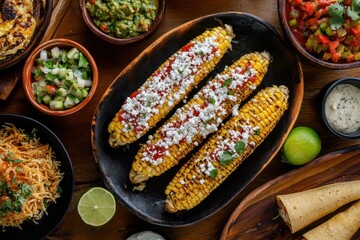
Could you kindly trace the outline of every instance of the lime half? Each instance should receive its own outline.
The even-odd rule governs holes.
[[[302,165],[307,163],[313,160],[319,153],[321,149],[321,140],[319,136],[315,130],[309,127],[304,126],[300,126],[292,129],[289,134],[282,148],[282,155],[283,161],[293,165]]]
[[[107,190],[103,188],[99,187],[95,187],[90,189],[82,195],[78,203],[77,209],[80,216],[85,223],[92,226],[101,226],[108,222],[112,218],[115,213],[116,209],[116,202],[113,195]]]

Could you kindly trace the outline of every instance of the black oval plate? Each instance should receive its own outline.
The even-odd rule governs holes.
[[[152,44],[128,66],[124,69],[104,94],[94,115],[92,126],[92,141],[94,156],[102,175],[104,182],[120,202],[138,216],[148,222],[164,226],[182,226],[192,224],[211,215],[223,207],[232,199],[253,179],[257,176],[276,154],[295,121],[300,110],[303,94],[303,78],[301,66],[297,57],[290,49],[279,34],[271,25],[252,15],[244,13],[229,12],[206,16],[186,23],[169,32]],[[289,108],[273,132],[255,152],[217,189],[205,200],[192,210],[174,215],[164,211],[165,188],[179,168],[181,164],[162,175],[149,180],[145,192],[133,191],[128,176],[135,155],[139,148],[139,143],[146,141],[147,135],[128,147],[113,149],[108,145],[108,139],[107,126],[120,108],[126,97],[138,88],[157,67],[171,55],[196,36],[200,34],[208,28],[218,26],[222,23],[231,25],[236,35],[232,45],[232,50],[227,53],[215,69],[198,89],[209,79],[243,55],[253,51],[269,51],[273,57],[269,70],[259,89],[269,86],[285,84],[290,90]],[[159,126],[165,121],[158,123]]]
[[[56,159],[61,162],[60,171],[64,173],[63,180],[59,183],[62,190],[61,197],[57,199],[55,203],[50,204],[47,210],[48,214],[43,216],[36,224],[31,221],[27,221],[21,224],[22,229],[10,227],[7,227],[5,232],[2,232],[0,227],[0,240],[23,240],[42,239],[51,232],[59,225],[66,213],[72,198],[74,186],[73,169],[71,160],[65,148],[59,139],[51,130],[41,123],[33,119],[21,115],[5,114],[0,114],[0,127],[5,123],[12,123],[18,128],[30,133],[34,129],[38,130],[36,133],[39,138],[41,143],[50,145],[55,153]]]

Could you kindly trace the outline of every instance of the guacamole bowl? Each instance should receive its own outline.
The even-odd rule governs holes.
[[[140,41],[151,35],[156,29],[165,16],[165,0],[145,0],[141,2],[140,0],[136,1],[125,1],[123,6],[117,6],[107,3],[103,0],[79,0],[82,16],[90,31],[103,40],[113,44],[124,45]]]

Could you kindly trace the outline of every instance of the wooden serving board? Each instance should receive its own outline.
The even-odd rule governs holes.
[[[268,239],[279,240],[284,239],[299,240],[303,234],[333,216],[337,213],[346,209],[349,204],[326,216],[293,235],[278,213],[278,207],[275,199],[277,195],[303,191],[336,182],[341,182],[360,179],[360,145],[353,146],[329,153],[300,168],[279,177],[259,187],[252,192],[241,202],[232,214],[222,232],[220,240],[237,239]],[[353,239],[359,239],[360,235],[360,230],[359,230]]]
[[[0,73],[0,100],[6,100],[17,83],[21,76],[23,65],[21,61],[20,63]],[[43,42],[52,38],[57,30],[62,18],[71,2],[71,0],[53,0],[53,9],[51,19],[48,27],[41,42]]]

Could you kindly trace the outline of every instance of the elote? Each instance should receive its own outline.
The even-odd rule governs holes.
[[[210,81],[185,105],[181,108],[161,127],[157,130],[141,148],[135,157],[129,176],[132,183],[136,184],[143,183],[149,178],[154,176],[158,176],[174,166],[205,139],[210,134],[218,130],[218,126],[234,111],[236,111],[240,103],[251,94],[261,82],[267,71],[269,63],[271,58],[269,53],[265,51],[261,53],[256,52],[245,55]]]
[[[192,40],[175,53],[152,74],[139,89],[134,92],[127,98],[122,106],[108,126],[108,131],[110,134],[109,141],[110,147],[116,147],[132,143],[141,137],[172,110],[180,101],[184,99],[191,90],[211,72],[230,47],[233,35],[231,26],[225,25],[224,27],[220,26],[206,31]]]
[[[166,197],[165,206],[166,211],[173,212],[192,209],[202,201],[228,177],[243,161],[247,157],[255,150],[274,128],[288,106],[288,89],[284,86],[278,87],[274,86],[262,90],[253,98],[244,105],[239,111],[237,116],[233,117],[202,146],[200,150],[195,153],[190,160],[186,162],[176,174],[165,190]]]

